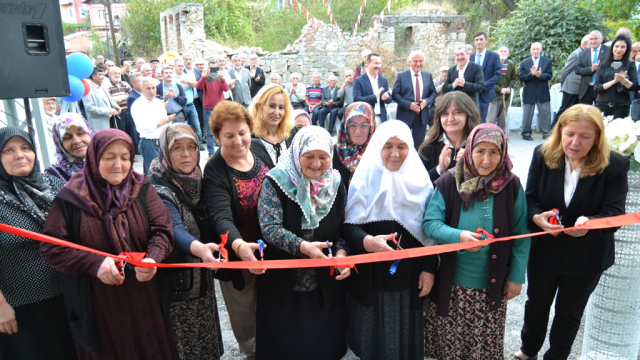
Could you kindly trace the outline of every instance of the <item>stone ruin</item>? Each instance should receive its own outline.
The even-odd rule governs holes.
[[[283,51],[272,53],[264,53],[261,48],[247,48],[233,49],[205,38],[202,4],[181,4],[161,12],[160,17],[163,51],[188,52],[206,60],[222,52],[231,55],[240,52],[255,52],[260,56],[260,65],[268,78],[273,71],[280,75],[284,83],[289,82],[289,76],[295,72],[302,74],[301,83],[310,84],[312,73],[319,72],[324,82],[331,73],[341,79],[346,68],[353,69],[360,61],[360,53],[365,47],[381,54],[386,73],[393,70],[401,71],[407,68],[406,57],[410,51],[418,49],[424,51],[426,56],[424,69],[436,76],[438,69],[442,66],[452,66],[455,62],[454,52],[457,46],[465,44],[466,33],[464,27],[467,17],[459,15],[448,15],[441,12],[414,12],[410,14],[386,15],[379,21],[375,20],[375,30],[369,29],[369,34],[359,33],[352,37],[351,33],[339,33],[334,26],[325,24],[320,21],[310,22],[303,27],[301,36]]]

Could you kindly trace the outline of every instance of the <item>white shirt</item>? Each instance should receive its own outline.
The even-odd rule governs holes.
[[[482,66],[485,60],[486,53],[486,49],[483,51],[479,53],[477,51],[475,55],[475,61],[477,65],[478,63],[478,58],[480,55],[480,61],[479,65]]]
[[[190,81],[197,81],[195,76],[195,72],[192,67],[191,71],[185,67],[183,71],[183,76],[188,76],[184,78]],[[197,98],[198,98],[198,93],[196,88],[194,87],[196,86],[192,86],[193,90],[194,99]],[[182,87],[186,86],[186,84]]]
[[[143,95],[132,104],[131,111],[131,115],[141,138],[150,139],[159,139],[161,131],[171,123],[167,123],[157,128],[157,123],[162,119],[167,117],[167,112],[164,106],[164,102],[156,97],[151,102]]]
[[[371,84],[374,94],[379,90],[377,78],[378,74],[376,72],[376,77],[372,77],[367,71],[366,73],[369,80]],[[374,110],[374,114],[379,115],[380,115],[380,96],[378,96],[376,102],[375,108]]]
[[[456,68],[458,72],[458,78],[464,79],[464,74],[469,64],[469,60],[464,67],[463,71],[462,69],[461,71],[459,63],[456,67]]]
[[[564,188],[564,195],[565,203],[566,207],[568,207],[575,192],[577,187],[580,176],[581,169],[579,168],[572,171],[569,160],[565,155],[565,165]]]
[[[420,82],[419,83],[418,85],[420,90],[419,98],[422,99],[422,95],[424,91],[424,85],[422,79],[421,73],[417,73],[419,77],[416,77],[416,73],[411,69],[410,68],[412,83],[412,88],[415,93],[416,85],[416,81]],[[415,96],[417,94],[414,94],[414,98]]]
[[[536,70],[539,69],[539,65],[538,67],[539,62],[540,56],[537,58],[532,57],[532,60]]]

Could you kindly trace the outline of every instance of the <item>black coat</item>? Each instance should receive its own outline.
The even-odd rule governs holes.
[[[419,154],[425,168],[428,171],[431,181],[434,182],[442,175],[437,173],[437,169],[439,162],[439,157],[441,152],[445,145],[444,141],[441,140],[423,148],[422,149]],[[451,150],[451,158],[450,164],[447,170],[455,167],[457,162],[456,161],[456,155],[459,150],[464,148],[464,145],[456,151]]]
[[[466,69],[464,72],[465,85],[461,88],[453,88],[453,83],[458,77],[457,65],[452,66],[448,71],[447,78],[443,87],[443,94],[454,91],[461,91],[469,95],[476,105],[479,107],[479,94],[484,90],[484,76],[482,67],[479,65],[469,61]]]
[[[252,98],[257,94],[264,85],[265,83],[265,76],[264,72],[260,67],[256,67],[256,71],[254,75],[251,79],[250,94]],[[256,81],[255,78],[258,77],[259,75],[259,81]],[[251,71],[250,66],[245,67]]]
[[[573,226],[579,216],[584,216],[593,219],[625,214],[625,202],[628,189],[627,174],[630,164],[629,159],[611,150],[609,166],[600,174],[586,177],[580,179],[569,206],[565,207],[564,192],[564,182],[565,166],[551,170],[546,164],[538,146],[535,150],[529,171],[525,195],[526,193],[529,225],[532,232],[542,231],[531,221],[534,215],[557,208],[562,217],[561,221],[565,227]],[[615,256],[614,234],[617,228],[589,230],[585,236],[577,238],[561,233],[555,239],[552,235],[533,236],[530,254],[529,268],[544,267],[545,271],[553,271],[558,274],[567,274],[578,275],[602,272],[614,264]]]
[[[540,55],[538,62],[538,67],[541,71],[541,76],[539,77],[532,75],[530,71],[531,68],[534,64],[532,57],[529,57],[520,63],[519,72],[519,80],[523,83],[522,98],[522,104],[532,104],[550,102],[549,82],[552,77],[552,68],[551,59]]]
[[[596,104],[605,103],[609,103],[617,105],[631,105],[631,94],[634,94],[638,89],[638,77],[635,62],[629,61],[626,68],[621,67],[616,70],[610,64],[602,63],[598,67],[595,78],[594,89],[597,94]],[[603,85],[608,82],[614,80],[614,74],[622,71],[626,71],[628,79],[633,84],[628,89],[620,83],[616,84],[605,90]]]

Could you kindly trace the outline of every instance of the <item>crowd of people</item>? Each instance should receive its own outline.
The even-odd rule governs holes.
[[[318,73],[307,88],[295,72],[286,85],[272,75],[269,85],[256,55],[234,55],[228,68],[226,53],[206,62],[189,54],[160,66],[158,60],[123,62],[120,69],[109,61],[96,63],[91,79],[91,91],[74,109],[49,118],[57,162],[41,172],[34,140],[27,132],[11,127],[0,128],[0,222],[112,254],[139,252],[147,263],[194,263],[192,268],[142,267],[94,253],[0,232],[0,359],[219,359],[224,352],[214,280],[218,280],[233,332],[243,359],[341,359],[350,348],[360,359],[503,359],[507,301],[519,296],[527,275],[528,286],[521,346],[510,360],[536,359],[544,343],[552,302],[556,304],[545,360],[568,358],[587,302],[603,272],[614,263],[614,228],[598,230],[580,228],[587,220],[624,214],[629,160],[612,149],[604,133],[604,115],[625,116],[638,87],[637,68],[628,34],[620,33],[606,49],[599,31],[586,36],[563,70],[563,107],[552,125],[548,108],[551,65],[539,42],[531,44],[531,56],[516,67],[504,46],[496,53],[486,50],[487,34],[475,34],[475,52],[464,46],[455,49],[456,66],[440,68],[436,78],[424,70],[425,54],[416,50],[408,56],[409,69],[398,74],[392,88],[381,72],[382,57],[364,50],[362,64],[346,72],[342,86],[333,75],[323,87]],[[357,268],[223,269],[215,271],[196,264],[218,261],[224,252],[232,262],[334,258],[466,242],[468,249],[423,257],[359,264]],[[504,114],[516,80],[523,82],[524,139],[531,140],[530,124],[536,104],[544,142],[534,149],[526,185],[512,172]],[[478,241],[539,231],[556,231],[546,235],[475,245]],[[132,170],[137,151],[143,156],[143,174]],[[399,105],[393,120],[385,107],[394,100]],[[56,110],[55,99],[44,99],[48,114]],[[201,170],[201,150],[210,156]]]

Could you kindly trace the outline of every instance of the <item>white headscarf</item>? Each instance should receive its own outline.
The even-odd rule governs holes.
[[[424,246],[434,245],[434,241],[424,233],[421,226],[427,201],[433,189],[430,178],[414,146],[411,131],[405,123],[397,120],[390,120],[381,124],[374,134],[369,143],[352,178],[349,189],[345,223],[360,224],[389,220],[398,222]],[[398,171],[392,172],[385,167],[382,161],[381,152],[385,143],[394,136],[405,142],[409,148],[409,154]]]

